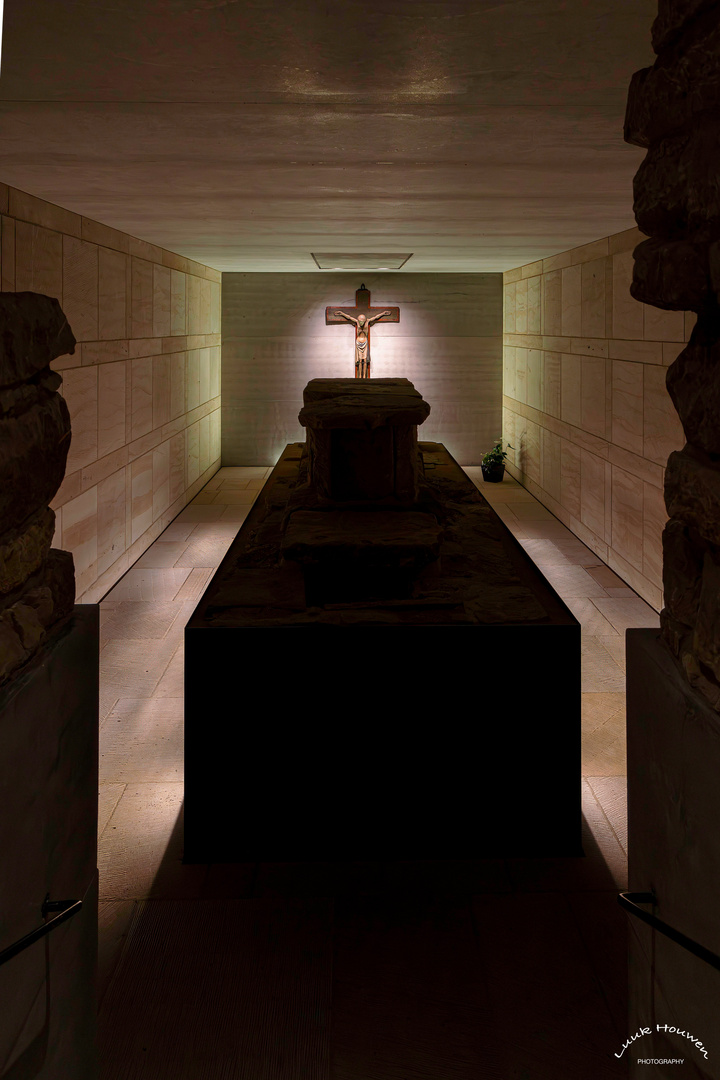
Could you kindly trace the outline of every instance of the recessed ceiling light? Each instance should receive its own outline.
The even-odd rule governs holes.
[[[412,257],[412,253],[359,253],[311,253],[313,259],[320,270],[398,270]]]

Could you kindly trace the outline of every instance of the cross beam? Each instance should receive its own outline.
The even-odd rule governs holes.
[[[374,308],[370,306],[370,291],[362,284],[356,292],[356,303],[354,307],[326,307],[326,325],[349,323],[355,326],[355,378],[370,378],[370,327],[377,321],[399,322],[399,307]]]

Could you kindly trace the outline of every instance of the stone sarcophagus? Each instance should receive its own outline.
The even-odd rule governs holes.
[[[417,442],[417,430],[430,408],[407,380],[314,380],[307,386],[300,420],[308,428],[308,442],[288,445],[185,629],[185,859],[189,862],[310,859],[474,857],[493,854],[580,854],[580,626],[443,445]],[[220,700],[231,698],[238,672],[271,671],[258,687],[261,704],[221,722],[222,754],[208,731],[207,671]],[[551,725],[537,708],[535,688],[557,664],[562,656],[562,679],[554,680]],[[508,690],[506,709],[488,714],[487,702],[502,696]]]

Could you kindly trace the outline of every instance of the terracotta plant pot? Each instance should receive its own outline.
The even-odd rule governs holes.
[[[505,468],[504,464],[496,465],[487,465],[481,464],[482,473],[484,481],[495,483],[502,482],[504,475]]]

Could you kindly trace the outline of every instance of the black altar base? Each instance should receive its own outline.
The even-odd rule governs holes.
[[[296,565],[279,563],[279,541],[287,505],[302,473],[302,444],[289,444],[188,623],[185,632],[185,862],[456,858],[581,855],[580,762],[580,625],[448,452],[438,444],[422,443],[427,491],[449,507],[438,564],[422,575],[412,595],[397,601],[330,601],[307,607],[302,573]]]

